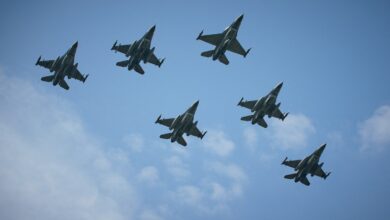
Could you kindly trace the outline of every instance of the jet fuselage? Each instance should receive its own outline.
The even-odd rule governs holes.
[[[189,130],[193,125],[194,114],[192,114],[187,112],[182,115],[180,115],[175,119],[170,128],[170,130],[173,130],[173,134],[171,138],[171,142],[174,142],[185,133],[188,133]]]

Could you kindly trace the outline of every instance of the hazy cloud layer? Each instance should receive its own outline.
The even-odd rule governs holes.
[[[380,107],[375,111],[373,115],[359,125],[358,132],[360,136],[361,144],[361,150],[366,151],[366,150],[375,151],[379,152],[385,149],[390,147],[390,106],[386,105]]]
[[[205,146],[207,150],[214,153],[219,156],[223,157],[227,156],[234,150],[235,146],[234,142],[230,140],[224,132],[220,130],[209,130],[207,134],[204,139],[204,146]]]
[[[268,130],[263,132],[267,135],[266,136],[271,142],[273,147],[282,149],[286,150],[287,149],[301,149],[306,147],[310,136],[315,133],[315,128],[310,119],[306,116],[302,114],[291,114],[283,121],[275,119],[271,119],[270,124]]]
[[[120,171],[122,164],[107,155],[97,140],[86,132],[82,122],[66,103],[62,101],[57,97],[40,93],[28,82],[6,76],[0,73],[0,205],[0,219],[14,220],[23,219],[58,219],[90,220],[105,219],[132,219],[134,208],[136,206],[134,189],[125,174]]]

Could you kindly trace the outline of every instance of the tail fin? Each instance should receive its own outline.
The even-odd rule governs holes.
[[[285,175],[284,178],[287,179],[294,179],[295,178],[297,174],[295,173],[287,175]]]
[[[211,50],[209,51],[205,51],[201,53],[201,56],[207,57],[211,57],[213,55],[214,51],[215,50]]]
[[[60,80],[59,83],[60,86],[66,90],[69,90],[69,87],[65,80]]]
[[[251,121],[253,117],[253,115],[249,115],[247,116],[241,117],[241,120],[246,121]]]
[[[226,65],[228,65],[229,64],[229,60],[227,58],[225,54],[221,54],[218,59],[219,59],[219,61]]]
[[[48,75],[50,76],[45,76],[40,79],[43,81],[48,82],[52,82],[55,76],[53,75]]]
[[[140,74],[144,74],[144,70],[142,68],[139,64],[136,64],[134,68],[134,70]]]
[[[185,140],[182,136],[180,136],[177,141],[180,145],[184,146],[188,145],[187,144]]]
[[[165,139],[170,139],[172,137],[172,133],[168,133],[160,135],[160,138]]]
[[[129,60],[126,60],[118,62],[117,61],[116,65],[121,67],[125,67],[128,66],[129,62]]]

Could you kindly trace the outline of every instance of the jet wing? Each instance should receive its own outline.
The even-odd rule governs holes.
[[[113,50],[126,54],[127,54],[128,51],[131,46],[131,44],[127,44],[129,45],[115,45],[112,47],[112,51]]]
[[[235,38],[228,47],[227,50],[228,50],[235,53],[245,56],[246,56],[247,52],[245,50],[241,45],[237,39]]]
[[[323,171],[321,167],[319,167],[311,174],[318,176],[319,177],[326,178],[328,175]]]
[[[302,160],[288,160],[290,161],[285,160],[281,163],[284,165],[291,167],[295,169],[301,161]]]
[[[253,109],[253,108],[255,105],[257,101],[258,100],[249,101],[245,101],[244,102],[243,97],[238,104],[238,105],[249,109]],[[262,103],[263,101],[263,97],[261,101]]]
[[[216,46],[221,42],[224,36],[224,34],[222,33],[220,34],[203,35],[200,35],[198,39],[202,40],[203,41],[213,45]]]
[[[197,125],[191,127],[191,129],[186,133],[189,135],[191,135],[202,139],[204,135],[196,126]]]
[[[285,116],[280,110],[278,107],[269,115],[271,116],[279,119],[284,120]]]
[[[165,119],[161,119],[161,116],[159,116],[155,123],[158,123],[168,127],[170,127],[175,119],[176,118]]]
[[[152,54],[148,60],[146,61],[153,64],[157,66],[161,66],[162,62],[160,62],[160,61],[156,56],[153,52]]]
[[[44,67],[48,69],[50,69],[55,61],[56,60],[40,60],[40,58],[36,64],[37,65]]]
[[[83,82],[85,82],[86,78],[87,80],[88,75],[85,76],[81,74],[79,70],[77,68],[76,71],[72,73],[71,78],[73,78]]]

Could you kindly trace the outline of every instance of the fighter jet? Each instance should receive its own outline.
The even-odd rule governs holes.
[[[182,114],[175,118],[165,119],[161,119],[161,114],[157,119],[155,123],[158,123],[168,127],[173,132],[160,135],[160,138],[165,139],[170,139],[172,143],[176,141],[182,146],[186,146],[187,144],[182,135],[185,134],[188,136],[191,135],[195,136],[201,139],[204,137],[207,131],[203,133],[198,130],[197,125],[198,121],[193,122],[195,113],[196,112],[199,101],[197,101],[187,110]]]
[[[144,71],[140,65],[141,60],[145,63],[149,62],[160,67],[165,59],[159,60],[154,53],[155,47],[150,49],[153,36],[156,26],[153,26],[140,40],[136,40],[133,44],[121,45],[122,44],[117,45],[117,40],[114,44],[110,50],[118,51],[126,55],[129,59],[122,61],[116,63],[117,66],[123,67],[127,67],[129,71],[133,69],[140,74],[144,74]]]
[[[283,120],[288,116],[288,113],[284,114],[280,111],[279,107],[280,107],[281,103],[275,104],[278,95],[282,87],[283,83],[279,83],[270,93],[258,100],[248,101],[244,101],[244,97],[239,101],[238,105],[249,109],[255,114],[242,117],[241,120],[246,121],[251,121],[252,124],[257,124],[265,128],[268,126],[264,119],[265,114],[269,117],[274,117]]]
[[[289,179],[294,179],[295,182],[300,182],[307,186],[311,185],[307,178],[307,174],[311,174],[309,175],[313,176],[315,175],[325,179],[332,173],[330,172],[326,173],[322,170],[323,162],[319,164],[320,157],[326,146],[326,143],[321,146],[309,156],[302,160],[288,160],[287,156],[282,163],[284,165],[294,168],[294,170],[298,172],[284,176],[284,178]]]
[[[219,34],[203,35],[203,31],[198,35],[197,40],[201,40],[207,43],[214,45],[216,47],[212,50],[206,51],[201,53],[201,56],[208,57],[212,57],[213,61],[218,60],[228,66],[229,62],[225,54],[226,50],[239,54],[246,57],[251,49],[245,50],[241,45],[237,39],[237,34],[242,20],[244,15],[241,15],[229,26],[221,33]]]
[[[52,75],[42,77],[41,80],[47,82],[52,82],[54,86],[58,84],[63,88],[68,91],[69,87],[64,78],[67,75],[68,79],[73,78],[81,81],[84,83],[88,77],[88,75],[82,75],[77,68],[79,63],[74,64],[75,55],[77,50],[78,42],[75,42],[72,46],[63,56],[59,56],[56,60],[41,60],[41,56],[37,59],[36,65],[42,66],[50,70],[50,71],[55,73]]]

